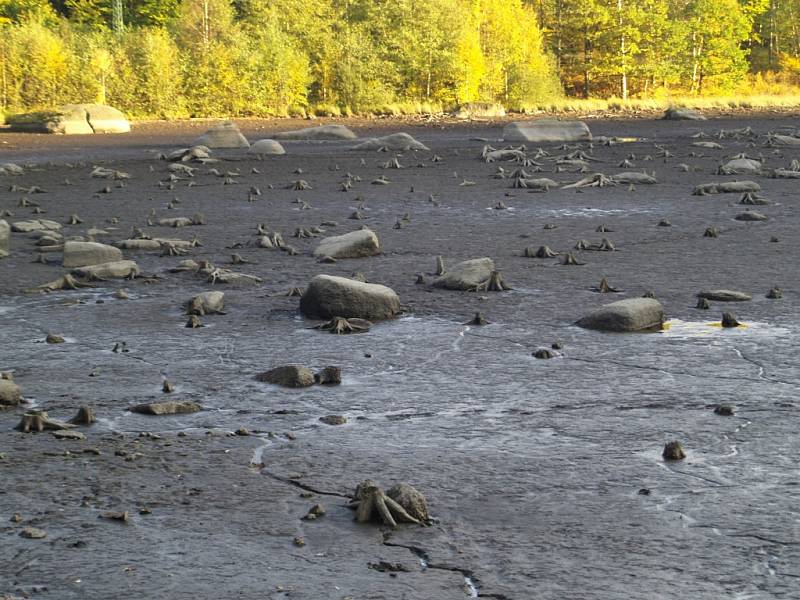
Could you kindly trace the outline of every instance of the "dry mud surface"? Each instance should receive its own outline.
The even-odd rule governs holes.
[[[492,177],[499,165],[481,161],[482,138],[496,142],[501,124],[474,124],[445,128],[404,125],[432,151],[401,154],[402,170],[380,168],[394,153],[350,152],[351,142],[284,142],[288,154],[256,161],[241,151],[215,151],[223,162],[201,167],[194,179],[161,188],[169,164],[155,156],[186,144],[206,125],[139,125],[130,135],[74,138],[0,134],[0,162],[33,163],[23,176],[0,177],[0,208],[14,212],[9,222],[35,217],[8,186],[40,186],[48,192],[26,196],[63,224],[76,212],[84,224],[64,227],[66,236],[101,226],[114,241],[138,226],[153,235],[190,239],[196,234],[203,245],[184,258],[125,251],[153,280],[115,281],[82,290],[30,296],[21,290],[55,279],[63,273],[56,253],[39,265],[33,238],[13,233],[11,256],[0,261],[0,370],[12,372],[29,404],[0,412],[0,594],[45,600],[129,598],[455,599],[780,598],[797,598],[800,587],[800,475],[797,468],[800,368],[798,327],[798,180],[714,174],[724,157],[744,152],[763,157],[768,168],[787,167],[800,150],[763,147],[766,132],[800,126],[798,119],[736,118],[704,122],[594,121],[592,133],[645,139],[595,148],[592,170],[610,175],[625,170],[655,171],[659,184],[529,192]],[[356,271],[399,292],[407,315],[360,335],[337,336],[314,330],[298,313],[298,298],[277,295],[321,273],[349,276]],[[406,480],[426,494],[435,522],[431,527],[358,525],[346,504],[356,484],[369,476],[386,487]],[[598,305],[649,291],[661,301],[672,323],[662,334],[606,334],[579,329],[573,322]],[[416,274],[433,272],[437,254],[446,262],[492,256],[513,292],[448,292],[415,283]],[[367,225],[379,234],[384,254],[322,265],[310,255],[318,240],[292,238],[295,229],[333,220],[326,234],[341,234]],[[99,418],[80,442],[12,431],[26,407],[45,408],[53,418],[68,419],[85,403]],[[286,363],[343,367],[343,385],[292,390],[254,381],[255,374]],[[770,217],[767,222],[739,223],[739,194],[692,196],[696,184],[754,178],[774,205],[753,207]],[[196,274],[167,271],[187,257],[262,277],[261,285],[212,285]],[[161,399],[164,376],[176,386],[169,399],[197,401],[205,410],[196,414],[155,417],[127,412],[132,405]],[[204,328],[186,329],[182,302],[209,288],[226,292],[226,314],[203,317]],[[612,239],[616,252],[576,252],[583,267],[521,256],[525,246],[570,250],[580,238],[595,242]],[[252,239],[259,222],[282,234],[299,254],[230,245]],[[726,287],[752,293],[754,300],[695,309],[697,291]],[[748,126],[759,137],[718,140],[723,150],[690,147],[693,134]],[[206,225],[176,230],[145,225],[152,208],[159,218],[205,213]],[[97,164],[131,173],[124,187],[88,176]],[[660,457],[665,441],[682,440],[688,459],[669,464]],[[747,327],[725,331],[710,324],[731,309]],[[564,356],[538,361],[531,352],[562,340]],[[543,159],[543,176],[570,183],[583,175],[553,172],[553,163]],[[271,127],[246,122],[242,129],[250,140],[266,137]],[[623,294],[599,294],[590,290],[604,277]],[[314,522],[300,519],[318,502],[328,513]],[[481,327],[462,325],[480,310],[492,324]],[[347,424],[331,427],[318,419],[331,414],[347,416]],[[44,540],[19,536],[28,525],[47,531]],[[106,511],[129,511],[128,523],[101,518]],[[348,172],[363,178],[345,193],[339,187]],[[716,404],[735,405],[735,416],[714,415]],[[360,197],[365,200],[364,221],[350,220]],[[207,170],[237,171],[230,185]],[[313,190],[283,189],[301,177]],[[47,333],[62,335],[66,344],[44,344]],[[233,251],[252,264],[226,265]],[[779,301],[764,297],[773,285],[784,291]],[[719,238],[702,237],[709,225],[720,228]],[[635,169],[615,167],[631,153]],[[112,353],[115,343],[125,341],[130,352]],[[411,221],[402,229],[393,226],[406,212]],[[657,143],[676,155],[659,159]],[[251,185],[264,193],[248,202]],[[131,299],[113,297],[124,286]],[[369,183],[384,174],[390,185]],[[381,560],[402,570],[381,570]],[[230,435],[241,426],[253,435]],[[567,152],[545,145],[553,156]]]

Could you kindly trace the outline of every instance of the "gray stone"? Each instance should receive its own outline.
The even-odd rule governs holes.
[[[254,154],[259,156],[274,155],[281,155],[285,154],[285,149],[279,142],[273,139],[262,139],[253,143],[250,147],[248,151],[249,154]]]
[[[102,280],[118,278],[133,278],[139,275],[140,271],[138,266],[134,261],[126,260],[122,260],[75,268],[71,273],[76,276],[92,280]]]
[[[301,388],[313,386],[315,382],[314,374],[310,369],[300,366],[289,365],[275,368],[260,374],[255,377],[259,381],[292,388]]]
[[[345,258],[357,258],[373,256],[380,253],[381,249],[378,237],[374,232],[368,229],[362,229],[341,235],[323,238],[313,253],[315,257],[320,257],[329,256],[336,259]]]
[[[562,121],[549,119],[515,122],[509,123],[504,127],[502,136],[504,141],[513,142],[553,143],[587,141],[592,141],[592,135],[587,125],[581,121]]]
[[[352,148],[354,150],[377,150],[383,148],[394,151],[404,151],[413,150],[428,151],[429,148],[406,133],[400,132],[385,136],[366,139]]]
[[[214,126],[204,134],[192,142],[192,146],[204,146],[208,148],[249,148],[250,145],[246,138],[242,135],[235,123],[227,121]]]
[[[455,290],[474,290],[489,280],[492,272],[495,270],[493,259],[486,257],[460,262],[449,269],[432,284],[436,287]]]
[[[123,255],[119,248],[95,242],[66,241],[64,245],[63,256],[63,267],[68,268],[82,267],[119,261],[123,259]]]
[[[706,120],[706,117],[694,109],[670,107],[664,113],[663,119],[668,120]]]
[[[702,291],[697,294],[698,298],[714,301],[728,302],[747,301],[752,300],[752,295],[742,292],[733,290],[721,289],[716,290]]]
[[[285,140],[350,140],[358,138],[350,129],[342,125],[326,125],[276,133],[272,135],[272,139]]]
[[[0,258],[3,258],[9,255],[10,247],[11,229],[7,221],[0,219]]]
[[[156,402],[140,404],[131,408],[130,411],[136,413],[152,415],[162,415],[185,414],[193,413],[203,410],[200,405],[191,401],[167,401],[165,402]]]
[[[37,220],[19,221],[12,224],[11,229],[13,232],[20,233],[28,233],[40,231],[57,231],[61,229],[61,224],[54,221],[43,219],[35,219]]]
[[[189,301],[187,307],[187,314],[192,315],[203,316],[211,314],[224,314],[224,293],[219,291],[207,291],[196,296]]]
[[[657,300],[649,298],[631,298],[611,303],[600,307],[579,320],[576,324],[581,327],[600,331],[619,332],[634,332],[661,329],[665,319],[663,307]]]
[[[22,398],[21,391],[18,385],[12,380],[4,378],[0,378],[0,406],[16,406],[21,402]]]
[[[334,317],[355,318],[373,320],[393,319],[400,311],[400,300],[397,294],[390,288],[382,285],[365,283],[341,277],[325,275],[317,275],[312,280],[300,300],[300,310],[307,317],[329,319]]]

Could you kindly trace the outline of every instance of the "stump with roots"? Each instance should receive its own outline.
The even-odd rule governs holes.
[[[24,414],[20,422],[15,429],[24,433],[48,431],[55,431],[67,429],[71,429],[74,425],[49,419],[48,415],[46,411],[31,411]]]
[[[703,298],[699,298],[697,304],[695,308],[703,310],[707,310],[710,309],[710,305],[707,299]]]
[[[436,256],[436,270],[434,274],[437,276],[441,276],[445,274],[445,270],[444,261],[442,256]]]
[[[489,322],[484,316],[481,312],[476,312],[473,318],[464,325],[483,326],[489,324]]]
[[[561,264],[567,266],[580,266],[586,263],[579,262],[573,253],[565,254]]]
[[[767,299],[780,299],[784,296],[782,296],[782,291],[779,287],[774,287],[770,289],[766,295]]]
[[[90,425],[96,422],[96,419],[93,412],[92,408],[88,406],[80,406],[77,413],[72,419],[70,419],[68,423],[75,425]]]
[[[316,329],[336,334],[342,334],[361,333],[368,332],[372,325],[370,321],[356,318],[346,319],[342,317],[334,317],[329,321],[313,328]]]
[[[719,237],[719,233],[720,233],[719,229],[716,227],[707,227],[704,232],[703,237],[714,238],[715,238]]]
[[[70,274],[65,274],[65,275],[55,280],[37,287],[27,290],[32,293],[46,293],[63,290],[74,290],[93,287],[92,285],[77,279]]]
[[[615,288],[610,285],[605,277],[601,279],[600,284],[596,287],[591,290],[600,293],[617,293],[622,291],[616,288]]]
[[[544,245],[539,247],[535,252],[530,248],[525,248],[524,256],[530,258],[553,258],[559,255],[559,253],[552,250],[549,246]]]
[[[377,520],[393,528],[397,527],[397,521],[417,524],[421,524],[419,520],[412,516],[397,502],[390,497],[372,480],[366,480],[357,486],[351,506],[356,509],[356,521],[360,523],[367,523]]]
[[[202,322],[199,316],[195,315],[191,315],[188,320],[185,326],[187,328],[191,328],[193,329],[203,327]]]
[[[506,284],[502,275],[499,271],[491,271],[489,279],[475,287],[472,291],[507,291],[513,289]]]

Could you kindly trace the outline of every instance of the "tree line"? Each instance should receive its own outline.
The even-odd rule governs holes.
[[[0,0],[0,106],[6,112],[45,108],[69,102],[99,102],[113,105],[132,115],[160,117],[278,115],[422,112],[437,111],[468,102],[497,102],[511,109],[526,110],[562,96],[627,98],[731,93],[751,84],[755,73],[786,86],[798,83],[800,72],[800,0]]]

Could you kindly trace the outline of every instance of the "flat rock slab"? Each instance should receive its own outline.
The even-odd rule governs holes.
[[[52,434],[56,439],[65,440],[85,440],[86,438],[85,434],[77,431],[66,429],[68,430],[61,430],[53,431]]]
[[[284,147],[277,141],[273,139],[261,139],[253,143],[250,147],[248,151],[249,154],[254,154],[259,156],[274,155],[282,155],[286,153]]]
[[[300,311],[308,317],[328,319],[335,317],[381,320],[395,317],[401,311],[399,295],[389,287],[377,284],[371,284],[336,276],[324,275],[317,275],[312,280],[300,300]]]
[[[301,388],[313,386],[315,382],[314,374],[310,369],[300,366],[289,365],[275,368],[255,376],[258,381],[269,383],[291,388]]]
[[[206,148],[223,149],[249,148],[250,144],[246,138],[242,135],[238,127],[232,122],[228,121],[215,126],[209,129],[206,133],[194,140],[191,146],[205,146]]]
[[[285,140],[348,140],[357,139],[357,135],[344,125],[324,125],[296,130],[279,132],[272,135],[272,139]]]
[[[135,413],[161,416],[162,415],[187,414],[198,412],[203,409],[200,405],[191,401],[167,401],[165,402],[157,402],[140,404],[131,408],[130,411]]]
[[[506,125],[503,130],[503,140],[507,142],[559,143],[568,142],[591,141],[592,135],[588,127],[583,121],[535,120],[531,121],[513,122]]]
[[[129,260],[121,260],[74,268],[72,272],[75,276],[97,280],[113,279],[118,278],[132,278],[139,274],[139,268],[136,262]]]
[[[393,151],[406,151],[413,150],[428,151],[429,148],[406,133],[400,132],[385,136],[372,138],[367,139],[353,147],[353,150],[378,150],[384,148]]]
[[[752,295],[747,293],[733,290],[721,289],[716,290],[702,291],[697,294],[697,298],[703,298],[707,300],[716,301],[727,302],[748,301],[752,300]]]
[[[380,254],[381,249],[378,237],[372,230],[366,229],[362,229],[338,236],[334,236],[323,238],[317,247],[313,252],[314,256],[321,257],[328,256],[334,258],[359,258],[373,256]]]
[[[16,233],[29,233],[37,231],[57,231],[61,229],[61,224],[52,220],[42,219],[35,219],[37,220],[18,221],[12,224],[11,230]]]
[[[600,307],[579,320],[576,325],[588,329],[612,332],[635,332],[660,329],[665,321],[663,307],[657,300],[649,298],[632,298],[611,303]]]
[[[467,291],[475,289],[489,280],[494,269],[494,263],[491,258],[485,257],[464,261],[455,265],[449,269],[432,284],[436,287],[454,290],[462,290]]]
[[[123,256],[121,250],[115,247],[95,242],[88,242],[68,241],[64,243],[63,266],[67,268],[83,267],[97,264],[114,262],[122,260]]]

